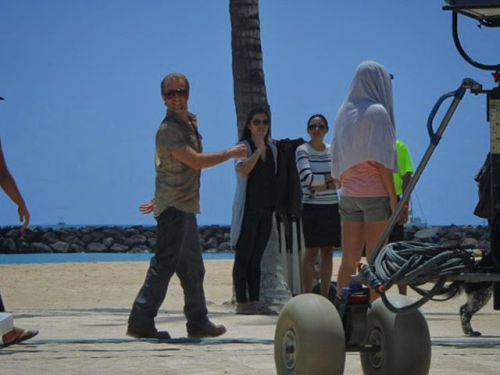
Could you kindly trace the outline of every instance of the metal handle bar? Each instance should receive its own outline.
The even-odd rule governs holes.
[[[469,78],[465,78],[457,90],[444,95],[438,100],[431,112],[428,119],[427,126],[430,138],[430,143],[422,159],[404,192],[404,193],[389,220],[383,233],[379,239],[370,259],[367,260],[372,264],[377,255],[384,245],[387,238],[388,238],[400,216],[405,204],[407,204],[415,187],[430,159],[444,132],[466,91],[470,90],[474,93],[482,92],[482,87],[479,83]],[[440,107],[446,99],[454,96],[454,98],[441,122],[436,132],[434,132],[432,123]]]
[[[461,56],[470,64],[475,67],[483,70],[496,71],[500,71],[500,64],[493,65],[489,64],[483,64],[476,61],[471,58],[466,52],[462,46],[458,33],[458,15],[456,11],[452,11],[452,34],[454,43],[456,48]],[[486,26],[492,26],[482,22],[481,23]]]

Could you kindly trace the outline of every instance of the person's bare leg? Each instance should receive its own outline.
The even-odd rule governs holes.
[[[304,256],[302,268],[303,268],[303,293],[311,293],[313,289],[314,272],[315,273],[314,269],[318,253],[318,248],[307,248]]]
[[[387,223],[387,219],[383,221],[371,222],[365,222],[365,229],[366,251],[366,257],[369,262],[373,255],[376,246],[385,229]],[[370,300],[373,301],[381,296],[372,289],[370,295]],[[384,242],[387,243],[387,240]]]
[[[324,297],[328,298],[330,288],[331,284],[332,273],[333,263],[333,247],[324,247],[320,249],[321,259],[320,277],[321,281],[321,293]]]
[[[356,274],[356,267],[361,258],[364,245],[364,237],[363,232],[364,226],[364,222],[342,222],[342,258],[337,281],[337,290],[340,295],[343,288],[348,287],[351,275]]]

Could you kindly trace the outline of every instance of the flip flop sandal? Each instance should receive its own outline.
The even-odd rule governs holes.
[[[11,341],[3,344],[3,347],[7,347],[13,345],[18,344],[22,342],[30,339],[36,336],[39,332],[40,331],[34,330],[24,330],[21,334]]]

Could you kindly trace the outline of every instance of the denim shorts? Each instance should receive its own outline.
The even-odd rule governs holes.
[[[388,220],[391,215],[391,211],[389,199],[388,197],[356,197],[340,196],[339,209],[342,221],[345,222],[375,222]]]

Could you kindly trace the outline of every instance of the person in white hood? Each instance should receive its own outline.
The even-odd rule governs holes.
[[[383,66],[373,61],[365,61],[358,66],[347,96],[337,115],[334,137],[332,144],[332,175],[340,180],[342,188],[339,205],[342,225],[342,246],[343,254],[337,282],[338,292],[349,285],[350,276],[356,273],[356,267],[365,249],[368,260],[382,234],[389,218],[397,203],[392,174],[397,171],[397,159],[395,145],[396,140],[391,76]]]

